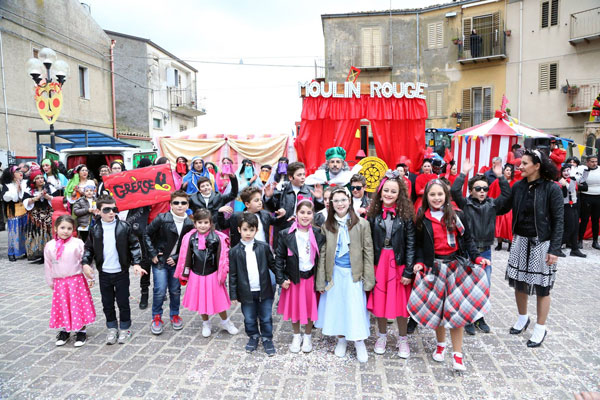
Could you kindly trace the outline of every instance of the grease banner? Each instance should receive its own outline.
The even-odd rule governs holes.
[[[171,169],[169,164],[162,164],[160,165],[137,169],[107,176],[104,179],[105,186],[116,200],[116,204],[120,211],[127,210],[148,205],[152,205],[164,201],[169,201],[171,193],[175,190]]]

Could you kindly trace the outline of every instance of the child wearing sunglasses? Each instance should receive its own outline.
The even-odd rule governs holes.
[[[462,172],[456,179],[451,189],[452,197],[458,207],[463,211],[467,218],[465,222],[473,236],[480,257],[491,260],[491,247],[494,242],[496,217],[509,211],[503,209],[507,203],[511,193],[511,187],[502,172],[502,164],[495,164],[492,170],[498,181],[500,188],[500,195],[495,199],[488,197],[489,185],[486,175],[476,174],[468,181],[469,198],[463,197],[463,188],[466,177],[474,166],[468,158],[462,162]],[[491,332],[483,317],[471,323],[466,325],[464,330],[470,335],[476,335],[475,327],[486,333]],[[484,267],[488,283],[491,287],[491,276],[492,268],[491,264]]]
[[[99,284],[106,324],[108,330],[106,343],[112,345],[118,342],[122,344],[127,342],[131,336],[131,311],[129,301],[129,288],[130,284],[129,273],[129,266],[133,264],[134,271],[136,275],[148,273],[140,265],[142,255],[139,241],[130,224],[117,218],[118,209],[114,198],[108,195],[98,196],[96,203],[101,220],[91,228],[85,246],[85,250],[82,261],[84,271],[88,269],[94,260],[99,274]],[[119,308],[119,321],[117,321],[115,306],[115,299]]]
[[[152,270],[154,282],[153,291],[151,332],[156,335],[160,335],[164,329],[164,324],[162,318],[164,300],[168,288],[170,300],[169,304],[171,325],[174,330],[179,330],[183,328],[183,321],[179,315],[181,288],[179,280],[174,277],[177,262],[183,236],[195,228],[193,222],[186,214],[189,207],[189,196],[185,191],[179,190],[171,193],[170,211],[158,215],[150,224],[144,234],[144,241],[150,258],[152,262]]]

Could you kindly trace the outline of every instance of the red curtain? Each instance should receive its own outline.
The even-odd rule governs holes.
[[[395,165],[399,162],[401,156],[407,156],[411,161],[411,171],[417,173],[421,165],[425,151],[425,119],[419,119],[417,120],[372,120],[371,123],[377,156],[385,161],[390,169],[395,169]]]
[[[107,164],[110,168],[110,164],[114,161],[117,160],[125,161],[123,160],[122,159],[122,155],[118,154],[106,154],[105,157]]]
[[[77,156],[70,156],[67,160],[67,169],[71,169],[77,166],[77,165],[84,164],[87,162],[87,156],[83,155],[79,155]]]
[[[369,97],[353,98],[321,98],[305,97],[303,101],[302,120],[299,134],[295,143],[298,159],[306,164],[307,174],[313,173],[325,160],[324,152],[332,146],[341,146],[347,150],[347,159],[352,161],[360,147],[360,139],[356,139],[356,130],[360,128],[360,120],[364,118],[371,120],[378,156],[393,168],[402,154],[412,159],[412,168],[418,168],[422,160],[425,146],[425,120],[427,116],[426,102],[422,99],[392,98],[373,98]]]

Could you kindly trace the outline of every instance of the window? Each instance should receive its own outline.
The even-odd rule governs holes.
[[[153,118],[153,128],[156,129],[162,129],[162,120],[159,118]]]
[[[182,132],[187,130],[187,126],[183,124],[180,124],[179,127],[179,131]]]
[[[78,70],[79,80],[79,86],[80,98],[86,99],[90,99],[89,78],[89,73],[88,68],[81,66],[80,65]]]
[[[549,0],[547,1],[542,1],[541,6],[541,28],[546,28],[549,26],[554,26],[558,25],[559,0]]]
[[[443,99],[442,101],[443,90],[430,90],[427,95],[428,107],[428,112],[429,118],[435,118],[443,116]]]
[[[474,87],[463,90],[461,121],[461,129],[462,129],[477,125],[492,118],[492,87]]]
[[[39,53],[39,49],[35,48],[32,49],[33,58],[38,58]]]
[[[557,89],[558,75],[558,63],[544,63],[539,65],[539,91],[545,91]]]
[[[362,28],[361,35],[362,33],[362,39],[361,66],[365,67],[382,66],[382,62],[381,30],[377,27],[371,28]]]
[[[443,25],[442,21],[437,23],[432,23],[428,24],[427,30],[428,36],[428,49],[440,48],[444,47],[443,46]]]

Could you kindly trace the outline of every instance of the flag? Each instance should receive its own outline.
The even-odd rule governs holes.
[[[583,145],[577,145],[580,157],[581,158],[584,153],[585,149],[585,146]]]

